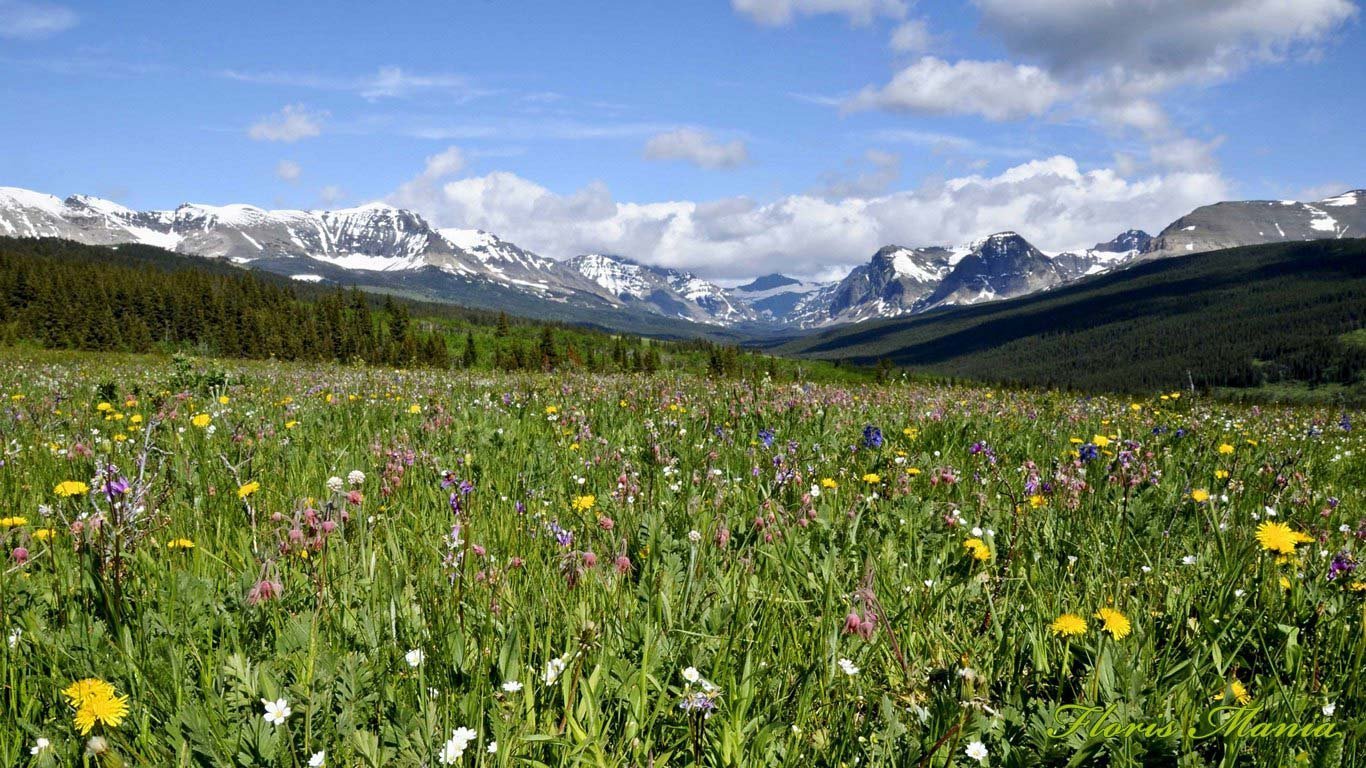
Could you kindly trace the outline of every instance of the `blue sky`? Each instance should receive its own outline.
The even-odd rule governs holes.
[[[996,228],[1016,228],[1042,247],[1059,249],[1102,239],[1130,225],[1156,229],[1195,205],[1226,197],[1306,197],[1366,184],[1360,129],[1366,117],[1359,81],[1366,59],[1360,11],[1353,0],[1135,1],[1128,11],[1085,0],[979,0],[959,3],[898,0],[738,0],[727,2],[154,3],[0,2],[0,185],[104,196],[136,208],[166,208],[185,202],[248,202],[268,207],[333,207],[380,199],[417,208],[441,226],[479,226],[551,256],[605,249],[726,279],[780,267],[813,277],[848,268],[885,241],[919,245],[976,237]]]

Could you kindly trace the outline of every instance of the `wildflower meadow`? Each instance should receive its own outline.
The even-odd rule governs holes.
[[[1172,391],[1118,397],[903,381],[838,384],[657,374],[568,375],[391,370],[261,362],[174,366],[163,358],[13,353],[1,372],[0,538],[5,562],[0,580],[0,766],[1366,766],[1366,569],[1366,454],[1355,414],[1336,407],[1245,407]]]

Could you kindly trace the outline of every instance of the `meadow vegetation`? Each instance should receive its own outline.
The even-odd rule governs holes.
[[[1357,569],[1366,532],[1366,458],[1355,414],[1325,406],[1251,408],[1169,391],[1120,398],[903,381],[819,383],[658,373],[435,371],[258,362],[174,364],[162,358],[12,353],[0,373],[4,453],[0,474],[0,633],[0,764],[46,766],[763,766],[862,765],[1349,766],[1365,761],[1366,572]],[[1314,732],[1276,737],[1229,724],[1241,711],[1257,723],[1288,723]],[[1080,707],[1100,707],[1092,722],[1067,732]]]

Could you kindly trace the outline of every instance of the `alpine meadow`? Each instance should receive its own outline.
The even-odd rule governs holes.
[[[1366,768],[1366,161],[1363,0],[726,0],[702,3],[500,2],[152,4],[85,0],[0,0],[0,509],[0,768]]]

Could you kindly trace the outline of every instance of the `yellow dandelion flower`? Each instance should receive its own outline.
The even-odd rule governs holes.
[[[230,402],[230,398],[225,395],[220,395],[217,399],[220,404],[225,405]]]
[[[259,490],[261,484],[257,481],[251,481],[239,487],[237,494],[240,499],[245,499]]]
[[[821,479],[821,487],[827,489],[838,489],[838,483],[833,479],[829,477]]]
[[[203,429],[209,426],[213,418],[208,413],[201,413],[192,417],[191,422],[195,427]]]
[[[1204,489],[1195,489],[1190,492],[1190,498],[1197,503],[1204,503],[1208,501],[1210,497],[1210,495],[1208,491]]]
[[[107,412],[111,410],[113,406],[108,402],[101,402],[96,406],[96,410],[100,412]]]
[[[915,467],[911,467],[906,470],[906,474],[913,477],[918,476],[923,473],[920,469]]]
[[[1073,613],[1064,613],[1056,618],[1050,625],[1050,630],[1053,634],[1064,637],[1073,637],[1085,634],[1088,628],[1085,619]]]
[[[1275,552],[1283,556],[1293,555],[1297,545],[1312,541],[1311,537],[1293,530],[1286,523],[1267,521],[1258,526],[1256,533],[1256,537],[1262,549],[1266,551]]]
[[[98,724],[113,728],[118,726],[128,714],[128,696],[115,696],[111,688],[107,695],[98,695],[88,699],[80,705],[74,717],[73,724],[82,735],[86,735]]]
[[[86,483],[79,481],[65,481],[55,486],[54,491],[55,494],[62,497],[68,497],[87,494],[90,489]]]
[[[177,538],[168,542],[166,546],[171,550],[185,550],[192,549],[196,546],[193,541],[187,538]]]
[[[576,496],[571,503],[571,508],[577,511],[587,511],[592,509],[596,501],[595,496],[591,495]]]
[[[881,482],[881,476],[875,473],[866,473],[862,478],[863,482],[870,484],[877,484]]]
[[[1116,639],[1123,639],[1131,633],[1132,629],[1130,620],[1121,612],[1111,608],[1105,607],[1098,610],[1095,616],[1101,621],[1103,630],[1107,632]]]
[[[41,542],[45,542],[51,540],[55,535],[55,530],[50,528],[42,528],[34,531],[33,534],[33,538]]]
[[[1038,508],[1043,507],[1046,503],[1046,498],[1040,494],[1030,495],[1028,500],[1031,508]]]
[[[1233,445],[1227,443],[1223,443],[1218,446],[1218,453],[1224,455],[1232,454],[1235,450]]]
[[[408,411],[411,414],[416,414],[421,413],[422,409],[419,404],[414,403],[409,406]]]
[[[1228,688],[1234,699],[1238,704],[1243,705],[1250,703],[1252,699],[1247,689],[1239,680],[1235,679],[1230,684]],[[1223,691],[1214,696],[1214,700],[1223,700],[1225,695]]]
[[[0,528],[10,528],[22,526],[28,524],[28,519],[24,517],[15,516],[13,517],[6,517],[0,518]]]
[[[991,552],[989,548],[983,540],[979,538],[971,538],[963,542],[964,547],[973,558],[978,561],[985,561],[989,560],[991,556]]]
[[[1093,444],[1100,448],[1108,447],[1111,441],[1107,436],[1098,434],[1093,436],[1092,441]]]
[[[109,683],[97,678],[86,678],[74,682],[61,692],[72,707],[78,707],[94,697],[113,697],[115,688]]]

